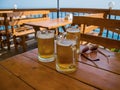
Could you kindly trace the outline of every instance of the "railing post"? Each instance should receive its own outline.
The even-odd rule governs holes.
[[[59,18],[59,0],[57,0],[57,18]]]
[[[108,16],[109,14],[108,19],[111,19],[111,12],[112,8],[116,5],[115,4],[114,2],[110,2],[108,4],[109,8],[109,12]],[[107,38],[109,35],[109,31],[107,29],[106,36]]]

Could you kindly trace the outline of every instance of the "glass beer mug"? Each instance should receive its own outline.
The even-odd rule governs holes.
[[[72,37],[75,37],[71,39],[67,39],[64,35],[60,35],[57,37],[56,48],[57,52],[56,63],[56,69],[57,71],[65,73],[68,72],[68,73],[76,71],[77,67],[76,56],[77,52],[76,54],[76,47],[77,39],[79,39],[75,36]]]
[[[38,59],[43,62],[49,62],[54,61],[55,57],[54,59],[54,31],[52,30],[45,30],[41,31],[37,31],[37,35],[38,45]]]
[[[77,28],[69,28],[68,27],[66,36],[69,40],[70,39],[74,38],[72,36],[74,35],[78,37],[77,42],[77,53],[81,52],[80,51],[80,30]]]

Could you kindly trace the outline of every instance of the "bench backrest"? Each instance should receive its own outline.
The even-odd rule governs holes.
[[[48,16],[50,12],[49,10],[39,10],[37,11],[18,11],[14,12],[11,14],[9,14],[9,17],[11,17],[11,21],[9,23],[13,28],[12,27],[12,31],[14,34],[15,30],[14,26],[17,26],[15,25],[20,26],[24,24],[24,23],[31,22],[36,22],[46,20],[50,18]]]
[[[104,13],[95,13],[93,14],[89,14],[85,15],[85,17],[89,17],[98,18],[106,18],[106,14]]]
[[[80,30],[81,28],[81,33],[88,33],[92,31],[93,30],[97,29],[99,26],[95,25],[82,24],[84,25],[81,24],[80,28],[81,26]],[[97,18],[106,18],[108,16],[106,14],[102,13],[95,13],[93,14],[87,14],[82,17],[86,17]],[[75,20],[74,22],[73,20],[73,24],[76,24]],[[78,24],[78,23],[77,22],[77,24]]]
[[[78,16],[74,16],[73,19],[73,23],[77,24],[81,25],[79,24],[93,25],[94,25],[107,28],[117,28],[118,27],[119,29],[120,25],[120,20],[113,20],[101,18],[94,18],[90,17]]]

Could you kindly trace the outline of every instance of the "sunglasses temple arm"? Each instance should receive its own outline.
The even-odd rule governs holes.
[[[89,58],[82,53],[81,52],[81,56],[82,56],[88,60],[91,61],[99,61],[101,59],[95,59],[93,60]]]

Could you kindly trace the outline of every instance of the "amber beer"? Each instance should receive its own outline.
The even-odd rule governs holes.
[[[54,31],[48,30],[49,31],[46,30],[44,31],[38,31],[37,35],[38,41],[38,59],[43,62],[50,62],[54,60]]]
[[[76,50],[76,41],[64,39],[65,40],[58,40],[57,43],[57,55],[56,66],[56,70],[60,72],[72,72],[76,71],[76,62],[75,58]]]
[[[80,49],[80,30],[76,28],[70,28],[68,29],[67,30],[67,37],[68,39],[72,39],[74,34],[76,36],[78,37],[77,44],[77,53],[79,53]]]

